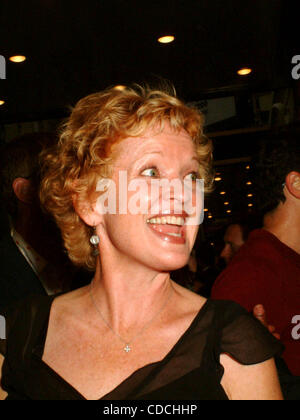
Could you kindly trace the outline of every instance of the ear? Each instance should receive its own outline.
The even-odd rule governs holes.
[[[13,182],[12,187],[15,194],[19,201],[23,202],[24,203],[29,204],[33,203],[34,200],[37,194],[37,193],[31,181],[27,179],[23,178],[16,178]]]
[[[85,201],[79,200],[78,195],[75,193],[72,197],[73,204],[75,211],[79,216],[88,226],[92,226],[93,227],[99,225],[102,219],[101,215],[97,212],[93,204],[89,201]]]
[[[288,174],[286,178],[286,186],[290,194],[294,196],[295,198],[300,199],[300,173],[298,172],[292,172]]]

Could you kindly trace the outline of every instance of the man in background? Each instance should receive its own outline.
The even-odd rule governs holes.
[[[55,225],[41,210],[38,195],[40,179],[40,172],[39,155],[44,148],[51,146],[56,142],[56,138],[51,134],[45,133],[34,133],[21,136],[10,142],[1,149],[0,164],[0,183],[1,203],[8,215],[6,229],[2,229],[2,233],[0,241],[0,308],[10,305],[15,301],[32,294],[46,294],[50,295],[64,290],[68,290],[70,286],[70,274],[72,270],[63,249],[59,232]]]
[[[258,203],[264,214],[264,222],[263,229],[253,231],[246,242],[215,282],[212,292],[212,299],[227,299],[235,301],[251,312],[257,304],[263,305],[267,318],[267,323],[273,325],[285,347],[283,358],[290,371],[296,380],[288,391],[291,397],[300,398],[300,340],[295,340],[293,333],[294,326],[293,321],[294,317],[300,313],[300,136],[298,130],[293,130],[272,143],[270,147],[265,147],[258,164]]]

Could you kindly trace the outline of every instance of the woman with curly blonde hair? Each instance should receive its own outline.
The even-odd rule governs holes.
[[[141,399],[278,399],[282,398],[273,359],[281,347],[268,331],[235,303],[207,300],[173,282],[169,273],[185,265],[193,247],[200,219],[199,184],[208,192],[212,183],[211,160],[212,144],[203,134],[203,119],[201,114],[168,92],[137,87],[123,90],[110,89],[90,95],[77,103],[63,129],[57,148],[46,156],[40,197],[43,205],[54,218],[61,231],[67,252],[74,264],[88,268],[94,275],[90,285],[59,296],[25,300],[13,314],[7,313],[8,329],[2,384],[11,399],[102,399],[106,400]],[[173,188],[164,188],[169,183]]]

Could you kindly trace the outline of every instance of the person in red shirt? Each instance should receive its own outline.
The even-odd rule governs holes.
[[[217,279],[212,289],[211,298],[216,299],[226,299],[235,301],[251,312],[257,304],[263,305],[267,315],[267,323],[273,325],[285,347],[283,358],[291,373],[300,380],[300,346],[299,327],[296,321],[300,319],[300,137],[299,130],[285,134],[285,141],[277,141],[272,149],[265,148],[265,153],[261,157],[259,165],[259,184],[258,196],[260,207],[264,212],[264,228],[253,231],[246,242],[232,260],[228,266]],[[299,386],[299,400],[300,398],[300,384]]]

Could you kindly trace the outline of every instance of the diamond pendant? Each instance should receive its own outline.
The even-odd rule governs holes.
[[[127,344],[125,348],[124,349],[125,352],[127,353],[131,351],[131,349],[129,345]]]

